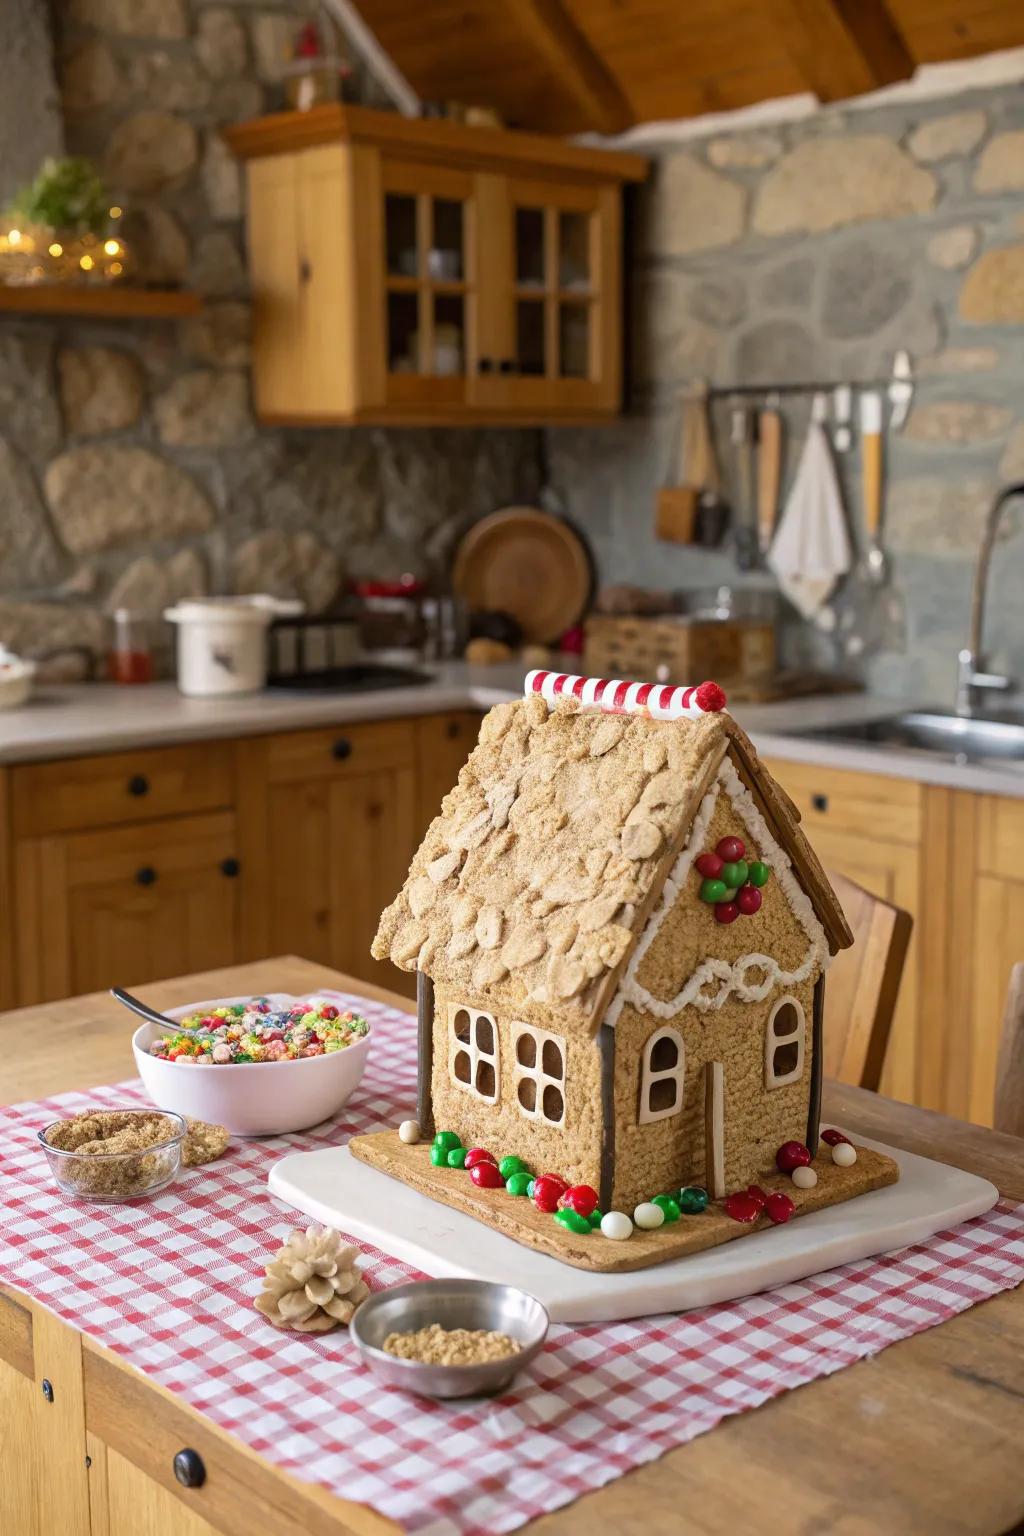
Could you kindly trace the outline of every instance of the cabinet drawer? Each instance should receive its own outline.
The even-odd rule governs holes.
[[[1024,799],[990,796],[977,796],[978,812],[977,866],[980,873],[999,876],[1013,881],[1024,882]]]
[[[916,781],[781,760],[766,760],[766,766],[797,806],[805,829],[813,845],[816,828],[842,830],[867,838],[917,846],[921,837],[922,787]]]
[[[218,741],[196,745],[52,762],[11,769],[11,786],[14,836],[21,837],[140,822],[171,815],[230,807],[232,800],[231,750],[226,742]]]
[[[266,773],[269,784],[278,784],[322,778],[334,779],[341,775],[362,774],[413,765],[415,754],[415,719],[402,720],[377,724],[341,725],[333,728],[291,733],[270,738],[266,745]]]

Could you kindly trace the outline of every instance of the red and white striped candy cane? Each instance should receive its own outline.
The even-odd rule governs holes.
[[[524,694],[538,693],[550,703],[559,695],[575,697],[581,706],[615,714],[636,714],[662,720],[686,718],[695,719],[704,714],[722,711],[726,705],[726,695],[716,682],[710,681],[695,686],[683,687],[559,674],[549,670],[533,670],[526,675]]]

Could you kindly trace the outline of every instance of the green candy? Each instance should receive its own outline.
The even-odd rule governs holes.
[[[520,1158],[512,1154],[501,1159],[498,1166],[502,1177],[507,1180],[514,1174],[528,1171],[526,1163]]]
[[[467,1153],[467,1149],[460,1146],[450,1149],[447,1154],[447,1166],[456,1169],[463,1169]]]
[[[531,1177],[528,1182],[526,1188],[526,1194],[528,1198],[532,1198],[536,1181],[535,1179]]]
[[[588,1218],[582,1216],[572,1209],[567,1208],[558,1210],[554,1214],[554,1218],[563,1228],[578,1234],[590,1233],[591,1229],[591,1224]]]
[[[652,1203],[658,1206],[663,1210],[666,1224],[680,1220],[680,1206],[672,1196],[666,1195],[658,1195],[653,1198]]]
[[[741,860],[724,864],[721,873],[721,878],[727,886],[737,888],[747,882],[749,870],[747,862]]]
[[[513,1172],[506,1180],[506,1191],[513,1196],[527,1196],[533,1181],[531,1176],[526,1170]]]
[[[247,1053],[242,1053],[234,1058],[235,1064],[246,1063],[251,1062],[253,1059],[251,1055]]]
[[[443,1149],[446,1154],[450,1151],[461,1146],[461,1139],[456,1133],[448,1131],[441,1131],[436,1134],[433,1142],[433,1146]]]
[[[599,1209],[595,1208],[588,1218],[589,1224],[592,1230],[599,1227],[602,1219],[602,1213]]]
[[[716,878],[706,878],[702,881],[699,891],[699,899],[709,904],[715,904],[726,899],[727,888],[724,881]]]
[[[448,1149],[442,1146],[432,1145],[430,1152],[430,1159],[433,1166],[438,1167],[448,1167]]]
[[[755,887],[760,888],[767,883],[770,876],[770,867],[762,861],[752,861],[748,867],[748,882]]]
[[[724,895],[722,899],[723,902],[729,902],[733,900],[737,893],[738,887],[727,887]]]
[[[701,1214],[708,1208],[709,1198],[707,1191],[703,1188],[698,1186],[688,1186],[681,1189],[677,1198],[678,1207],[681,1213],[689,1215]]]

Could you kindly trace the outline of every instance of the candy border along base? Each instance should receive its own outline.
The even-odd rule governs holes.
[[[355,1158],[442,1204],[453,1206],[518,1242],[573,1267],[607,1273],[634,1271],[726,1243],[773,1225],[766,1216],[753,1223],[740,1223],[727,1216],[720,1205],[712,1203],[705,1212],[648,1231],[638,1230],[628,1242],[614,1243],[599,1236],[573,1234],[555,1223],[551,1215],[537,1210],[527,1198],[510,1196],[503,1190],[480,1190],[457,1171],[432,1167],[429,1145],[403,1145],[394,1129],[353,1138],[348,1147]],[[819,1182],[813,1189],[796,1190],[788,1176],[774,1171],[760,1181],[767,1194],[778,1188],[791,1195],[796,1205],[796,1216],[842,1202],[898,1180],[898,1166],[884,1154],[866,1150],[851,1168],[840,1168],[828,1157],[815,1159]]]
[[[999,1193],[988,1181],[932,1160],[858,1139],[858,1147],[878,1151],[898,1165],[899,1181],[856,1200],[818,1210],[778,1227],[743,1227],[744,1243],[734,1242],[628,1273],[596,1273],[572,1267],[509,1239],[493,1227],[430,1199],[357,1160],[345,1146],[292,1155],[274,1164],[268,1179],[272,1194],[316,1220],[330,1224],[436,1277],[455,1276],[496,1280],[518,1285],[541,1299],[555,1321],[580,1323],[618,1320],[664,1312],[679,1312],[765,1290],[843,1264],[914,1243],[992,1208]],[[612,1243],[598,1234],[578,1240],[620,1252],[673,1228]],[[782,1187],[778,1178],[765,1176],[763,1187]],[[820,1155],[815,1164],[821,1176],[826,1166]],[[794,1201],[804,1192],[790,1189]]]

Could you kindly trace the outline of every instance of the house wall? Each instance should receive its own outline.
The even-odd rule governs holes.
[[[483,1145],[497,1156],[518,1155],[537,1173],[554,1171],[570,1182],[599,1187],[602,1132],[600,1053],[596,1043],[584,1032],[567,1033],[564,1038],[566,1068],[564,1125],[560,1128],[524,1117],[519,1108],[513,1081],[514,1055],[510,1014],[496,1013],[486,1000],[474,999],[437,986],[434,1001],[432,1099],[435,1129],[456,1131],[466,1146]],[[500,1066],[499,1103],[489,1106],[452,1081],[449,1074],[449,1006],[463,1006],[496,1016]],[[519,1019],[555,1033],[550,1017],[525,1009],[516,1014]]]

